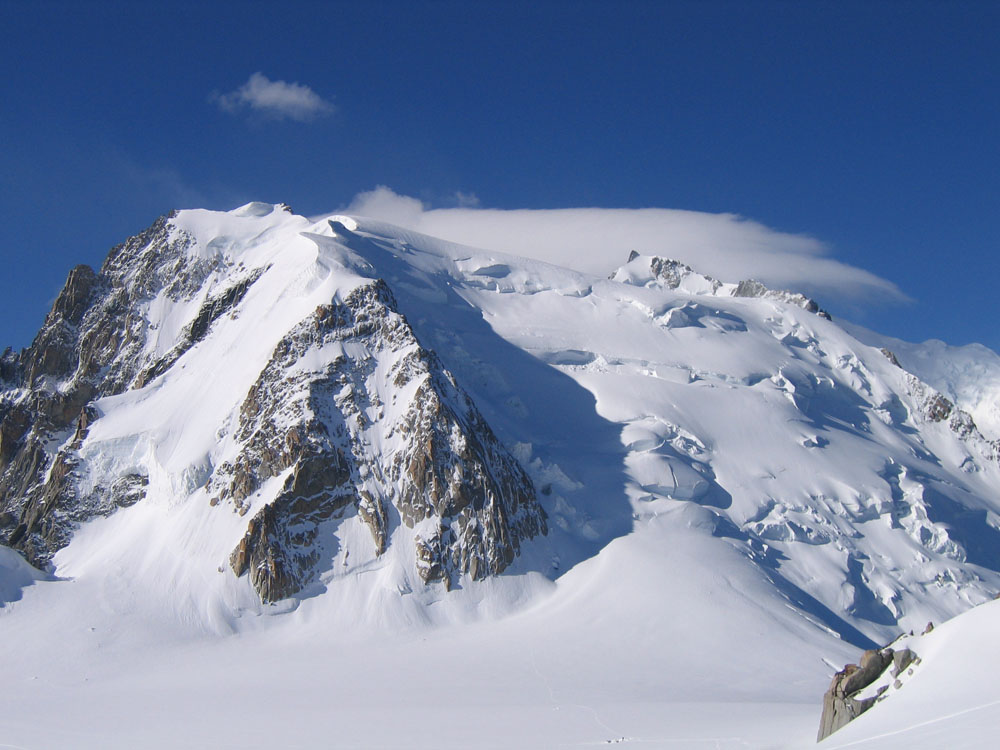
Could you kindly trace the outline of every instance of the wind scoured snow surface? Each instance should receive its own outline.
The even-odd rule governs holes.
[[[206,302],[242,278],[255,278],[243,297],[168,369],[139,388],[96,402],[97,416],[79,450],[83,482],[97,487],[109,475],[147,476],[145,499],[81,526],[44,576],[0,548],[0,638],[6,646],[0,692],[0,743],[27,748],[286,747],[543,748],[620,742],[652,747],[804,747],[813,745],[823,694],[832,674],[866,648],[989,600],[1000,590],[999,468],[995,447],[956,411],[940,419],[935,390],[812,309],[804,297],[715,280],[662,259],[634,256],[610,279],[446,242],[359,217],[334,216],[314,222],[261,203],[228,212],[182,211],[171,220],[171,231],[191,239],[188,252],[229,270],[207,279],[196,297],[180,301],[161,294],[148,303],[145,357],[169,357]],[[401,525],[381,555],[357,515],[344,516],[319,546],[319,581],[296,596],[268,606],[227,564],[252,515],[277,494],[281,476],[252,495],[248,517],[210,501],[211,476],[235,452],[234,428],[242,402],[284,335],[317,309],[375,279],[384,279],[421,345],[434,351],[531,478],[548,519],[548,534],[525,543],[513,564],[499,577],[425,586],[413,571],[413,540]]]

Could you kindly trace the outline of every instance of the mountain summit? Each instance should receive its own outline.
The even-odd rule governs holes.
[[[235,575],[246,574],[263,601],[284,599],[303,590],[338,551],[337,530],[348,515],[371,535],[352,547],[357,562],[380,558],[390,543],[407,547],[412,569],[422,583],[498,574],[511,564],[523,541],[546,532],[546,517],[528,477],[434,353],[421,345],[384,281],[369,276],[335,244],[332,222],[320,233],[303,231],[303,220],[277,207],[253,203],[226,216],[187,212],[159,220],[150,229],[113,250],[98,274],[86,266],[75,267],[33,344],[17,357],[7,356],[1,453],[4,540],[37,566],[46,566],[82,523],[144,500],[201,504],[233,512],[246,529],[229,557]],[[201,242],[206,221],[225,233]]]
[[[351,627],[410,628],[416,622],[495,621],[512,612],[533,612],[558,630],[584,618],[599,630],[611,611],[637,625],[679,618],[696,645],[731,619],[780,634],[797,665],[822,646],[841,664],[847,648],[872,646],[990,599],[1000,591],[1000,448],[959,404],[907,370],[889,348],[865,345],[806,296],[749,280],[715,279],[673,260],[634,252],[609,279],[445,242],[361,217],[332,216],[313,222],[280,205],[253,203],[230,212],[173,212],[112,251],[101,268],[75,267],[30,348],[0,358],[0,540],[39,570],[8,561],[0,594],[11,602],[37,588],[54,602],[95,585],[114,611],[128,601],[128,617],[167,618],[182,632],[230,633],[248,628],[246,614],[288,613]],[[636,673],[670,660],[651,629],[633,633],[648,650]],[[750,659],[745,679],[758,679],[760,663]]]

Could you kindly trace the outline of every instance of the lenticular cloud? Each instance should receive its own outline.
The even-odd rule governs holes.
[[[771,286],[795,289],[824,299],[834,297],[856,304],[871,300],[903,302],[907,298],[893,283],[864,270],[833,259],[823,242],[808,236],[781,232],[733,214],[716,214],[674,209],[609,209],[593,208],[538,210],[534,209],[506,210],[473,208],[427,209],[422,202],[381,186],[355,197],[347,212],[386,221],[457,243],[538,259],[587,273],[606,275],[624,263],[631,251],[674,259],[688,264],[699,271],[729,282],[753,277]]]

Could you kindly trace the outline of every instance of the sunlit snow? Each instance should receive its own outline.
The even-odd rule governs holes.
[[[611,278],[445,241],[370,219],[337,215],[312,221],[267,204],[253,203],[231,212],[183,211],[171,225],[195,239],[190,252],[226,261],[193,301],[156,297],[145,311],[153,331],[146,352],[163,356],[209,296],[256,269],[264,269],[240,303],[169,369],[142,388],[97,401],[98,418],[81,446],[86,483],[133,471],[150,478],[145,500],[82,527],[44,575],[0,547],[0,638],[4,644],[0,746],[31,748],[240,747],[543,748],[611,743],[662,748],[808,747],[814,744],[823,694],[833,673],[868,648],[989,601],[1000,589],[1000,470],[994,445],[923,417],[913,377],[837,323],[777,297],[733,297],[738,278],[712,279],[694,270],[673,288],[650,270],[651,256],[623,257]],[[315,310],[373,278],[385,279],[422,345],[434,351],[530,475],[549,518],[550,534],[530,542],[504,576],[447,590],[414,577],[411,548],[399,542],[379,557],[356,517],[344,518],[318,583],[300,597],[266,606],[227,563],[247,524],[231,507],[210,505],[206,482],[234,450],[231,429],[242,401],[284,333]],[[969,650],[995,635],[997,604],[985,604],[920,640],[921,666],[908,685],[822,745],[834,747],[956,747],[944,735],[975,745],[1000,699],[987,674],[1000,655]],[[996,429],[996,383],[974,386],[968,365],[920,367],[920,350],[898,346],[902,365],[970,410],[986,432]],[[254,510],[275,495],[281,476],[253,495]],[[936,703],[930,695],[942,685],[953,692]]]

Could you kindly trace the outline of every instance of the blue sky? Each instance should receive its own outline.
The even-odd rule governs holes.
[[[336,210],[379,184],[442,209],[475,201],[484,208],[657,207],[738,214],[782,232],[811,235],[835,258],[893,282],[913,301],[871,291],[845,304],[835,293],[820,304],[878,331],[914,341],[934,337],[956,344],[978,341],[1000,350],[995,289],[1000,271],[1000,3],[647,2],[357,3],[60,3],[0,0],[0,345],[28,345],[72,264],[99,264],[110,247],[174,207],[231,208],[251,200],[282,201],[307,215]]]

